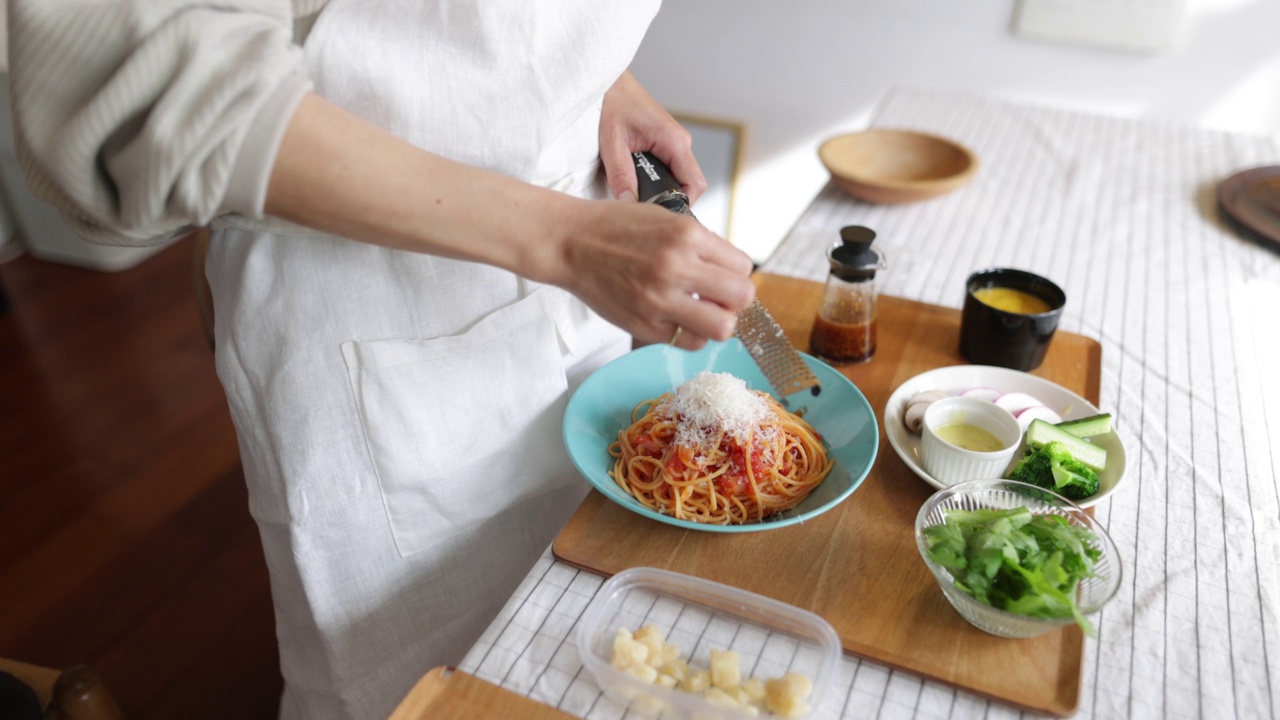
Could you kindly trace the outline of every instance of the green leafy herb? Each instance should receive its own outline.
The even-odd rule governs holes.
[[[1056,618],[1073,617],[1087,635],[1095,636],[1094,628],[1080,611],[1075,599],[1077,585],[1084,579],[1094,575],[1094,566],[1100,555],[1094,534],[1086,528],[1070,524],[1066,518],[1053,513],[1033,514],[1026,507],[1006,510],[946,510],[944,522],[924,528],[929,559],[951,571],[957,587],[985,604],[1010,612],[1031,617]]]

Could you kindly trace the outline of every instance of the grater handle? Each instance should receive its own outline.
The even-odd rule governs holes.
[[[668,167],[661,160],[646,152],[635,152],[633,157],[638,185],[638,197],[641,201],[660,205],[678,214],[692,216],[690,199],[683,191],[682,185],[676,180]]]

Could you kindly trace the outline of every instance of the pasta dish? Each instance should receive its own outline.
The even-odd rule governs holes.
[[[768,394],[748,389],[744,381],[726,373],[701,372],[672,392],[639,403],[632,411],[630,425],[619,432],[617,441],[608,447],[615,466],[609,474],[620,487],[648,508],[675,518],[703,523],[734,524],[757,522],[797,505],[824,479],[833,466],[817,432],[805,421],[785,409]]]

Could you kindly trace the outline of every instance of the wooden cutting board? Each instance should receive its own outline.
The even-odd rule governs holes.
[[[1031,710],[1065,717],[1074,711],[1078,702],[1083,654],[1083,635],[1075,625],[1034,639],[1000,639],[973,628],[949,605],[919,555],[914,538],[914,516],[934,489],[914,474],[896,454],[883,433],[883,410],[892,391],[906,380],[931,369],[966,363],[958,350],[960,311],[888,296],[878,306],[878,348],[870,362],[840,369],[867,396],[881,423],[879,454],[865,483],[842,505],[804,524],[755,533],[727,534],[683,530],[647,519],[591,492],[553,543],[553,553],[564,562],[608,576],[636,566],[664,568],[729,584],[813,611],[834,625],[847,653]],[[1066,387],[1097,404],[1100,390],[1101,347],[1094,339],[1058,331],[1042,366],[1033,373]],[[809,329],[822,298],[822,284],[779,276],[757,274],[758,297],[781,324],[796,348],[808,349]]]
[[[507,720],[514,717],[523,720],[572,720],[572,716],[452,668],[439,667],[430,671],[419,680],[392,714],[388,720]]]

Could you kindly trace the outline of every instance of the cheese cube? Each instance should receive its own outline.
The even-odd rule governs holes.
[[[649,654],[649,650],[647,646],[632,639],[631,633],[624,628],[619,630],[614,639],[611,663],[616,669],[625,670],[633,666],[646,664]]]
[[[710,672],[703,670],[691,670],[685,678],[681,682],[681,689],[691,692],[700,693],[710,686]]]
[[[710,669],[712,686],[723,689],[735,687],[740,684],[739,655],[736,651],[711,649],[710,654]]]
[[[796,718],[808,712],[807,698],[812,691],[812,682],[808,677],[801,674],[792,672],[780,678],[765,681],[766,697],[766,706],[769,711],[784,718]]]

